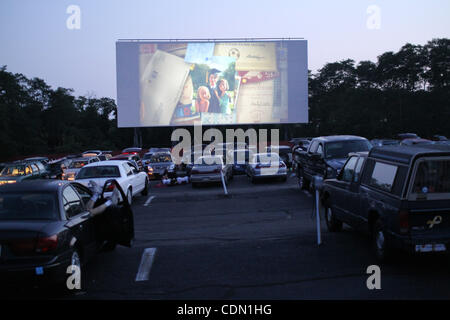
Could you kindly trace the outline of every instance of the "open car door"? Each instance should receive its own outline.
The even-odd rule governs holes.
[[[115,243],[124,246],[131,247],[134,239],[134,218],[133,213],[125,195],[119,183],[114,179],[110,179],[105,182],[101,196],[95,206],[103,203],[107,200],[104,196],[105,192],[109,192],[113,189],[119,190],[120,196],[117,204],[109,206],[104,212],[96,217],[97,218],[98,228],[102,239],[111,243]]]

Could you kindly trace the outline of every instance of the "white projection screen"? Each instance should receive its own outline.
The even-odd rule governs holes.
[[[203,125],[271,124],[278,123],[308,123],[308,85],[307,40],[259,40],[207,40],[120,40],[116,42],[118,127],[189,126],[199,122]]]

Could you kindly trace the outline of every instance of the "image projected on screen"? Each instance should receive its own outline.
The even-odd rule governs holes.
[[[306,120],[293,117],[294,112],[289,112],[288,57],[289,51],[286,42],[280,41],[265,42],[261,41],[222,42],[139,42],[129,43],[131,50],[122,55],[120,51],[126,51],[118,45],[118,97],[119,127],[185,126],[194,124],[211,125],[302,122]],[[306,101],[307,89],[307,71],[302,82],[306,88],[303,93]],[[134,90],[133,81],[126,81],[121,78],[132,79],[137,78],[138,90]],[[137,101],[131,99],[134,95],[138,95],[138,107],[134,107]],[[137,68],[139,74],[135,76],[131,73]],[[307,70],[305,53],[303,68]],[[135,67],[131,67],[133,59],[137,60]],[[122,67],[129,62],[129,68]],[[303,108],[308,108],[306,102]]]

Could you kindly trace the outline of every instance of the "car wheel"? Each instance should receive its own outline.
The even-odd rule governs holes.
[[[128,189],[127,194],[127,199],[130,206],[131,206],[132,202],[132,193],[131,189]]]
[[[391,251],[386,240],[386,235],[382,222],[378,219],[375,223],[373,227],[372,239],[372,243],[373,249],[377,259],[381,262],[385,262],[389,260]]]
[[[342,221],[338,220],[334,214],[331,208],[332,207],[324,206],[324,211],[325,219],[328,231],[330,232],[334,232],[341,231],[342,229],[343,224]]]
[[[148,190],[149,182],[147,178],[145,180],[145,186],[141,193],[144,196],[148,195]]]
[[[60,284],[60,289],[62,289],[63,293],[75,293],[80,291],[84,289],[84,281],[83,283],[84,276],[82,270],[83,270],[81,262],[81,257],[79,253],[78,249],[75,248],[72,253],[71,257],[66,268],[62,271],[64,272],[62,279],[63,279]],[[75,278],[71,279],[71,278],[77,271],[77,268],[80,276],[80,284],[79,282],[80,287],[77,289],[77,283]],[[72,267],[73,265],[76,269],[72,271],[72,274],[66,271],[70,271],[69,267]]]

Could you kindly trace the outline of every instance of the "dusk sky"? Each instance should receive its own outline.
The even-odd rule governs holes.
[[[227,38],[305,38],[308,42],[308,69],[315,71],[327,63],[349,58],[358,62],[362,60],[376,61],[377,56],[387,51],[396,51],[407,42],[422,45],[434,38],[448,38],[450,34],[450,0],[415,1],[411,0],[389,1],[372,0],[324,1],[271,1],[265,0],[253,1],[231,0],[224,1],[174,0],[157,1],[81,0],[1,0],[0,5],[0,66],[6,65],[9,72],[22,73],[29,78],[39,77],[55,88],[59,86],[74,89],[76,95],[88,95],[116,98],[116,81],[115,42],[119,39],[174,39],[193,38],[204,39]],[[69,30],[66,23],[71,14],[66,12],[69,5],[76,5],[81,9],[80,29]],[[376,6],[374,12],[371,6]]]

